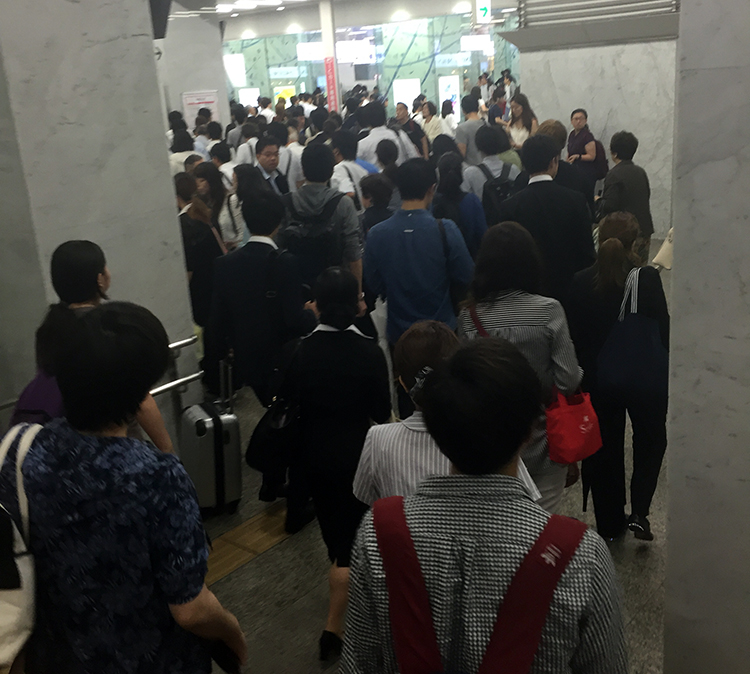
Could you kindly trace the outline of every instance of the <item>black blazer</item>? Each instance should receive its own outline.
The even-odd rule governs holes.
[[[238,250],[216,261],[214,272],[214,289],[209,326],[206,336],[206,361],[204,365],[207,386],[215,390],[219,362],[230,348],[234,349],[235,383],[251,385],[263,404],[267,403],[267,387],[284,343],[292,339],[309,333],[316,325],[315,315],[304,307],[301,282],[296,259],[285,251],[278,252],[266,243],[250,242]]]
[[[517,221],[530,232],[539,247],[544,267],[542,294],[562,301],[566,298],[567,291],[575,273],[592,265],[595,260],[591,223],[585,198],[580,194],[557,184],[553,180],[531,184],[514,196],[502,203],[500,209],[501,221]]]
[[[591,220],[594,220],[595,206],[591,186],[582,173],[573,166],[560,159],[558,172],[554,180],[556,184],[581,193],[586,199],[590,212]],[[528,186],[529,176],[528,172],[524,170],[517,177],[514,183],[514,187],[518,192]]]
[[[650,208],[650,187],[648,178],[644,169],[636,165],[631,161],[624,160],[614,166],[608,173],[605,179],[602,197],[597,204],[599,216],[603,217],[608,214],[619,211],[629,212],[637,218],[642,234],[646,237],[653,235],[654,229]]]

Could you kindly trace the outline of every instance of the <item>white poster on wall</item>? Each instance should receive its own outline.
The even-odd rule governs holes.
[[[409,79],[397,79],[393,81],[391,102],[393,106],[399,103],[405,103],[411,113],[412,103],[421,94],[421,82],[419,78]]]
[[[459,113],[459,105],[461,93],[460,84],[460,79],[458,75],[452,75],[448,76],[442,76],[438,78],[439,100],[438,110],[440,110],[443,102],[449,100],[452,102],[454,115]]]
[[[212,121],[221,121],[219,117],[218,94],[217,90],[210,91],[188,92],[182,93],[183,114],[189,128],[191,129],[200,108],[204,107],[209,108],[212,113]]]

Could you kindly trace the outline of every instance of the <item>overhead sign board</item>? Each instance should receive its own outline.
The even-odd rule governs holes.
[[[476,23],[482,24],[486,24],[490,23],[492,18],[491,13],[491,0],[476,0]]]

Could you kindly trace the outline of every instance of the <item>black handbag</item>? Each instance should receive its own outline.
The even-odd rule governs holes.
[[[623,400],[643,399],[658,400],[666,398],[668,394],[669,360],[668,353],[662,342],[658,324],[656,320],[638,313],[638,293],[640,268],[634,268],[627,279],[619,317],[597,358],[597,389],[600,393]]]

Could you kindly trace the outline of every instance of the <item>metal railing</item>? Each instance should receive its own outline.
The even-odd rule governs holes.
[[[518,5],[519,27],[524,28],[575,22],[655,16],[678,12],[680,8],[680,0],[519,0]]]

